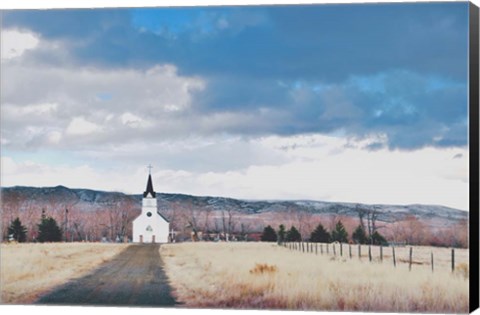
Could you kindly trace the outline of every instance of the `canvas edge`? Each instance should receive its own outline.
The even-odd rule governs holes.
[[[469,240],[470,256],[469,254],[470,264],[470,280],[469,284],[470,300],[470,313],[479,308],[479,296],[478,292],[479,284],[479,241],[480,237],[479,230],[479,137],[479,40],[479,7],[470,1],[469,8],[469,151],[470,157],[469,161],[470,183],[469,187],[470,193],[470,209],[469,213],[470,217]]]

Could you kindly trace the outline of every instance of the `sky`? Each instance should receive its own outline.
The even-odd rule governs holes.
[[[149,164],[153,165],[152,173],[155,190],[159,192],[231,197],[246,199],[302,199],[380,204],[433,204],[468,210],[468,2],[444,3],[282,5],[272,6],[194,7],[45,10],[4,10],[2,17],[1,40],[1,186],[63,186],[140,194],[145,188]]]

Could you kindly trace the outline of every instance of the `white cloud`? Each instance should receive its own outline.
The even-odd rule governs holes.
[[[145,145],[145,151],[137,158],[125,160],[125,155],[134,154],[135,149],[113,152],[111,156],[93,159],[110,161],[111,169],[90,167],[86,168],[44,165],[30,174],[25,171],[26,166],[8,168],[16,170],[2,173],[4,185],[35,185],[39,186],[65,184],[70,186],[138,193],[142,191],[147,172],[144,166],[151,162],[155,167],[153,174],[156,191],[253,199],[308,199],[330,201],[394,204],[435,204],[468,210],[468,184],[468,150],[427,148],[410,152],[385,150],[369,151],[361,149],[361,145],[345,146],[348,141],[342,138],[314,135],[292,137],[268,137],[246,142],[239,138],[230,140],[231,154],[222,152],[206,139],[197,141],[203,144],[196,147],[186,142],[181,150],[179,144],[171,143],[170,150],[167,143],[161,147]],[[233,169],[230,165],[222,170],[217,166],[234,157],[248,162],[241,168]],[[207,169],[187,169],[196,159],[208,165]],[[270,155],[270,159],[252,158],[255,154]],[[203,148],[211,149],[208,159],[203,157]],[[225,147],[227,142],[211,139],[221,147]],[[459,152],[465,157],[453,159]],[[13,164],[13,159],[7,158],[7,163]]]
[[[464,159],[452,159],[453,154],[458,154],[458,149],[443,149],[427,148],[411,152],[380,150],[376,151],[361,150],[361,145],[345,148],[346,139],[323,136],[300,136],[296,137],[268,137],[259,141],[273,150],[282,150],[289,159],[280,165],[252,165],[243,170],[224,172],[191,173],[187,176],[173,172],[161,173],[161,185],[164,191],[189,193],[203,195],[218,195],[250,199],[311,199],[333,201],[396,204],[411,204],[416,203],[445,205],[461,209],[468,209],[468,162]]]
[[[103,137],[83,137],[82,148],[102,147],[106,144],[123,143],[157,135],[168,137],[183,134],[192,127],[189,121],[190,109],[194,94],[204,88],[206,83],[201,78],[180,76],[175,66],[167,64],[153,66],[147,69],[136,69],[128,68],[108,69],[89,67],[58,66],[38,64],[31,60],[27,62],[3,62],[2,67],[2,75],[9,80],[2,81],[2,131],[5,144],[10,148],[30,148],[41,145],[45,147],[67,147],[71,149],[77,142],[62,141],[70,135],[80,135],[87,136],[103,130]],[[53,44],[46,42],[40,42],[42,47],[56,51]],[[25,130],[34,128],[39,133],[34,137],[32,133],[27,134]],[[61,133],[60,138],[56,133],[54,140],[49,133],[53,130]]]
[[[1,57],[2,61],[15,58],[21,56],[25,51],[33,49],[37,46],[39,42],[39,38],[34,34],[30,32],[21,31],[14,29],[5,29],[0,32],[1,38]]]
[[[14,162],[12,158],[2,157],[2,186],[27,185],[27,186],[44,187],[63,185],[72,188],[92,188],[109,191],[119,191],[128,192],[122,190],[122,187],[117,183],[121,183],[126,178],[122,174],[106,173],[95,169],[87,165],[82,165],[71,167],[64,165],[48,165],[40,163],[36,163],[31,161],[19,162]],[[3,172],[5,166],[6,172]],[[141,191],[141,185],[139,188]]]
[[[47,135],[47,139],[48,143],[54,144],[54,145],[59,143],[62,138],[62,133],[58,131],[50,131]]]
[[[3,176],[8,176],[15,175],[16,170],[17,172],[17,167],[15,162],[12,158],[8,157],[1,156],[0,159],[1,163],[1,167]],[[2,182],[2,186],[4,186],[3,180]]]
[[[120,117],[121,120],[124,125],[127,125],[131,127],[137,127],[142,123],[143,119],[140,117],[129,112],[124,112]]]
[[[74,117],[66,129],[66,134],[69,135],[79,136],[86,135],[94,133],[96,133],[102,130],[102,128],[98,125],[89,121],[85,120],[85,118],[83,117]]]
[[[55,103],[41,103],[39,104],[31,104],[23,106],[15,106],[11,104],[2,104],[2,114],[6,115],[8,118],[13,117],[32,116],[32,115],[36,116],[51,115],[55,113],[59,105]]]

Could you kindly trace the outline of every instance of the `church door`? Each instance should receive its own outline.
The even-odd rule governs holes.
[[[152,243],[155,243],[155,235],[153,235],[152,238]]]
[[[143,243],[143,235],[140,235],[140,243]]]

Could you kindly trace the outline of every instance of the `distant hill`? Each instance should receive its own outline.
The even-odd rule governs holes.
[[[311,214],[324,216],[329,215],[339,215],[357,218],[359,209],[377,211],[377,220],[384,222],[392,222],[403,220],[408,216],[413,216],[423,221],[435,222],[444,226],[457,223],[468,219],[468,212],[439,205],[373,205],[349,203],[305,200],[292,200],[288,201],[276,200],[244,200],[222,197],[196,196],[181,194],[156,193],[160,211],[166,211],[174,205],[180,209],[193,206],[200,211],[212,211],[214,215],[223,210],[231,210],[241,216],[256,217],[264,219],[286,211],[303,211]],[[62,186],[37,188],[33,187],[16,186],[1,188],[2,201],[15,202],[20,209],[33,203],[39,207],[48,208],[54,205],[58,207],[74,207],[82,211],[89,212],[101,209],[108,205],[129,201],[136,205],[140,209],[142,195],[129,195],[117,192],[109,192],[86,189],[73,189]]]

